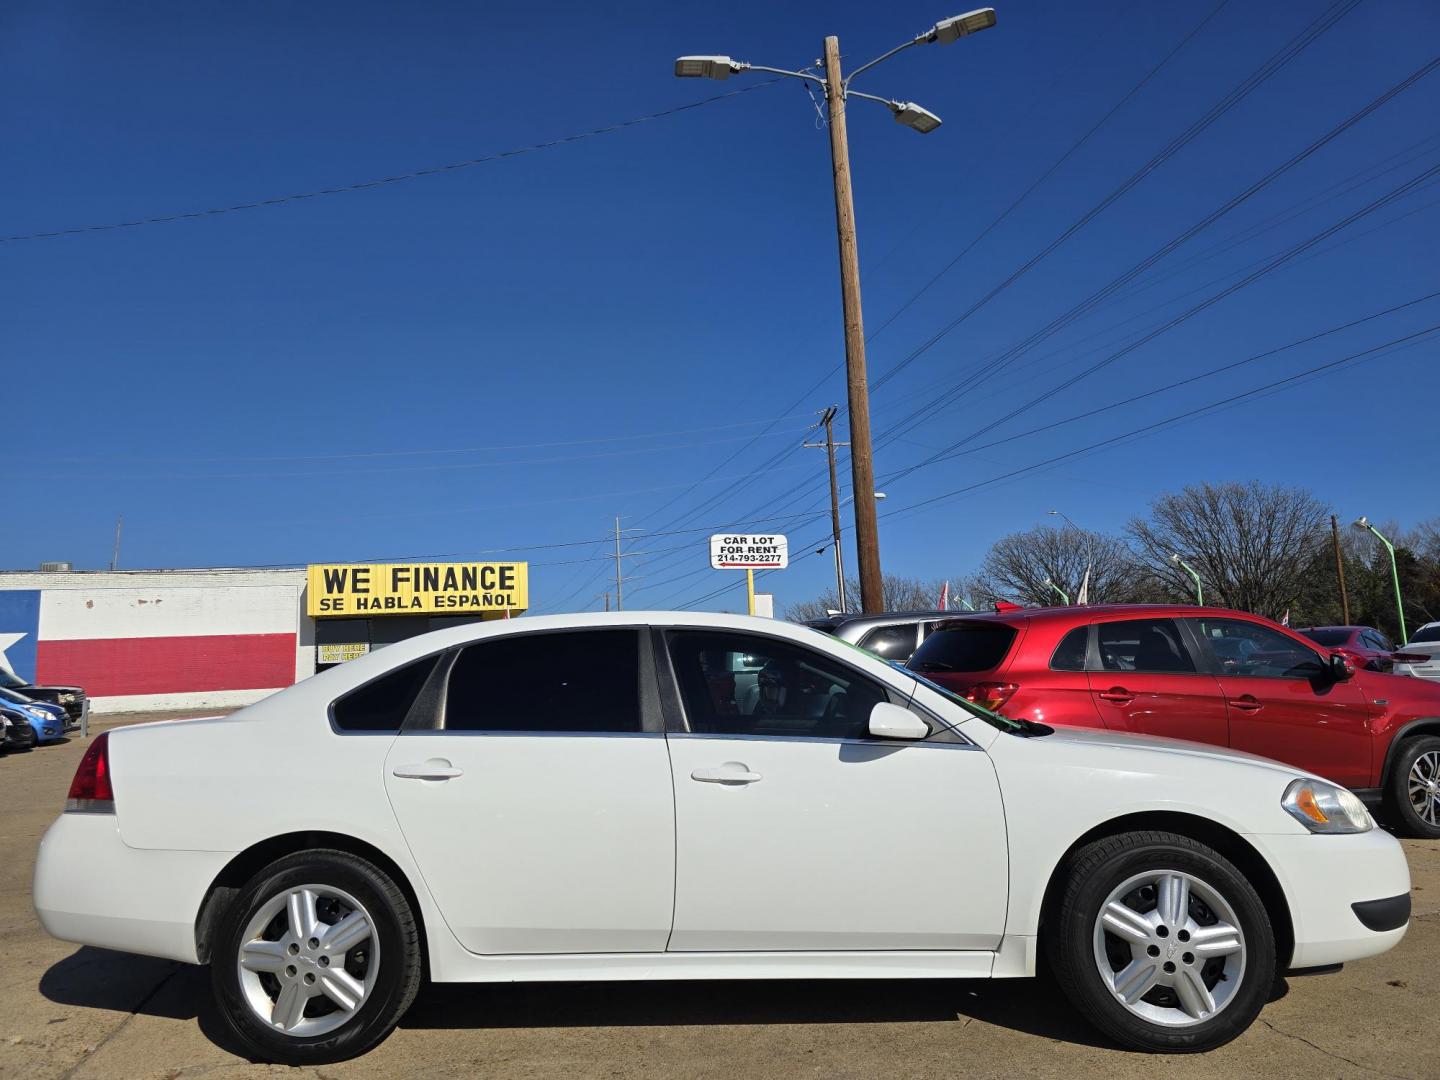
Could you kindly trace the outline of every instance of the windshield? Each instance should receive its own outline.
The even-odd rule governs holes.
[[[12,672],[0,664],[0,687],[13,688],[19,688],[28,685],[25,681],[21,679]]]
[[[1429,642],[1440,641],[1440,622],[1438,622],[1421,627],[1410,640],[1412,642]]]
[[[0,701],[18,704],[29,704],[32,700],[24,695],[5,687],[0,687]]]
[[[1302,635],[1326,647],[1334,647],[1344,645],[1350,638],[1352,631],[1342,628],[1320,628],[1299,631]]]

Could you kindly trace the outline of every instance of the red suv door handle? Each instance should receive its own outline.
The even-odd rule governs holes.
[[[1109,690],[1097,692],[1097,697],[1102,700],[1121,705],[1134,701],[1135,695],[1122,687],[1114,687]]]
[[[1227,703],[1230,707],[1241,711],[1250,712],[1255,712],[1259,710],[1263,707],[1262,703],[1250,695],[1244,695],[1237,699],[1229,699]]]

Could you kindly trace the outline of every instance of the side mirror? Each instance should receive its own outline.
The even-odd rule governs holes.
[[[1353,672],[1345,656],[1339,653],[1332,653],[1329,658],[1329,675],[1334,682],[1341,682],[1349,680],[1352,676]]]
[[[870,715],[868,726],[869,734],[873,737],[903,740],[920,740],[926,738],[930,732],[928,725],[921,719],[906,708],[887,702],[880,702],[873,709]]]

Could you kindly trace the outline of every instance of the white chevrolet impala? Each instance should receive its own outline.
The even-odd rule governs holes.
[[[93,741],[38,855],[33,898],[45,928],[60,939],[209,965],[221,1014],[258,1058],[312,1064],[358,1055],[385,1038],[412,1002],[424,971],[435,982],[756,978],[1031,977],[1042,949],[1075,1006],[1112,1039],[1162,1052],[1207,1049],[1231,1039],[1255,1020],[1279,971],[1318,968],[1383,952],[1402,939],[1409,916],[1409,876],[1403,852],[1347,790],[1279,764],[1198,745],[1012,723],[807,627],[735,616],[627,612],[473,624],[414,638],[316,676],[229,717],[118,728]]]

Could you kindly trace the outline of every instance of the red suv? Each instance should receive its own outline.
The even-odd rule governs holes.
[[[1049,724],[1113,729],[1221,745],[1282,761],[1349,787],[1373,803],[1383,801],[1395,825],[1411,836],[1440,838],[1440,688],[1423,680],[1351,668],[1344,657],[1266,619],[1236,611],[1189,606],[1116,605],[1085,607],[1026,609],[948,619],[925,639],[906,666],[968,699],[1011,717]]]

